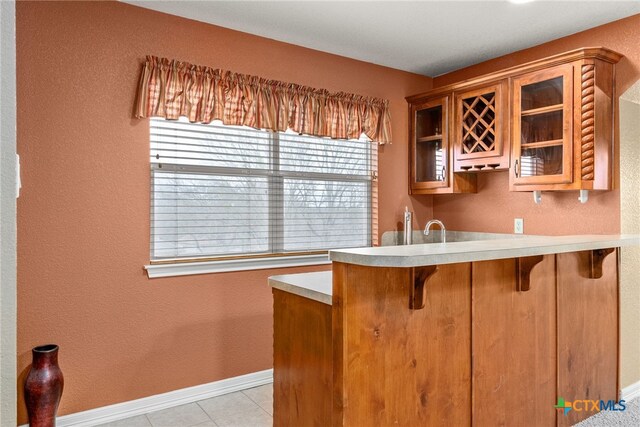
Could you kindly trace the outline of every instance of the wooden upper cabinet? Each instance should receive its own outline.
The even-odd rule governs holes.
[[[435,89],[407,98],[410,108],[410,194],[426,194],[475,192],[477,172],[509,169],[510,191],[571,190],[610,190],[612,186],[614,139],[614,66],[623,56],[605,48],[582,48]]]
[[[512,131],[512,169],[510,175],[510,190],[515,191],[552,190],[610,190],[612,186],[614,135],[614,66],[622,56],[604,48],[593,48],[557,56],[555,62],[565,62],[512,77],[511,89],[512,105],[511,111]],[[560,61],[565,55],[566,61]]]
[[[475,191],[475,177],[454,176],[451,169],[450,144],[450,96],[439,96],[410,105],[411,128],[410,133],[410,194],[431,194]]]
[[[516,185],[521,184],[563,184],[572,182],[572,166],[573,140],[572,136],[573,102],[573,64],[565,64],[548,69],[527,74],[514,78],[512,83],[513,93],[512,115],[513,133],[513,161],[512,183]]]
[[[412,151],[413,155],[412,168],[412,188],[419,189],[427,189],[447,187],[449,183],[447,171],[448,167],[448,97],[440,97],[412,107],[412,116],[414,121],[413,130],[413,136],[414,146]]]
[[[453,140],[454,172],[481,171],[487,171],[509,168],[508,126],[507,101],[507,79],[497,83],[469,90],[455,92],[455,115],[453,123]]]

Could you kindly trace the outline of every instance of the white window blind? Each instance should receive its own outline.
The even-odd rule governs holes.
[[[282,132],[278,133],[221,124],[194,124],[183,120],[150,119],[151,161],[151,261],[212,258],[231,256],[305,253],[338,248],[371,246],[373,225],[372,180],[377,162],[375,145],[365,137],[358,140],[335,140]]]

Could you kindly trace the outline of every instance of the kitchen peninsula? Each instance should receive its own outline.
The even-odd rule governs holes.
[[[640,244],[640,236],[526,236],[515,238],[353,249],[331,251],[332,271],[270,277],[274,298],[274,426],[400,426],[571,425],[590,414],[573,411],[566,417],[554,407],[559,396],[567,400],[618,400],[618,248]]]

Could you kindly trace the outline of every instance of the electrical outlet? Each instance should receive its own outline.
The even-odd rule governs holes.
[[[521,218],[515,218],[514,221],[514,233],[517,234],[523,234],[524,230],[524,220]]]

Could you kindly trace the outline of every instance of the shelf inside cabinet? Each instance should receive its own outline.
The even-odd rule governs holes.
[[[442,140],[443,136],[440,134],[436,135],[432,135],[430,136],[420,137],[416,138],[417,142],[429,142]]]
[[[562,104],[556,104],[552,105],[526,110],[521,111],[521,116],[530,116],[542,114],[559,111],[563,110],[564,105]]]
[[[548,147],[559,146],[563,145],[563,140],[561,139],[554,139],[552,140],[542,141],[529,143],[525,143],[521,144],[522,149],[526,149],[541,148]]]

